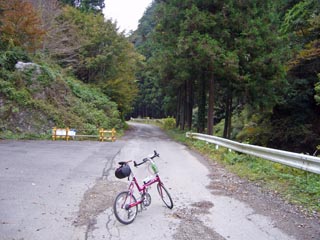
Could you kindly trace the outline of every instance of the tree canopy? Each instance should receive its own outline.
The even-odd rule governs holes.
[[[145,116],[171,115],[175,117],[181,129],[190,129],[195,127],[198,131],[219,134],[225,137],[248,141],[265,146],[280,146],[285,149],[303,149],[313,141],[312,148],[319,139],[319,128],[314,127],[317,122],[314,118],[319,110],[315,103],[315,83],[319,80],[315,77],[319,71],[319,1],[314,0],[294,1],[238,1],[174,0],[172,1],[154,1],[141,20],[138,29],[131,37],[139,52],[146,57],[146,66],[139,75],[141,95],[136,105],[134,114]],[[297,109],[301,107],[309,110],[294,114],[287,116],[288,109]],[[312,130],[317,132],[307,136]]]

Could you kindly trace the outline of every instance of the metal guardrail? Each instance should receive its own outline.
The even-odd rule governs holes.
[[[197,133],[186,132],[187,137],[201,140],[234,150],[235,151],[255,156],[275,162],[279,163],[296,168],[315,173],[320,175],[320,158],[313,156],[274,149],[252,145],[237,142],[227,139],[214,136]]]

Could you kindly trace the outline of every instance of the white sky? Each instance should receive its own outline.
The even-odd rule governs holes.
[[[146,9],[152,2],[152,0],[105,0],[105,4],[104,13],[106,19],[111,19],[117,22],[117,26],[119,27],[121,31],[125,30],[126,34],[132,30],[136,30],[138,25],[139,20],[143,15]]]

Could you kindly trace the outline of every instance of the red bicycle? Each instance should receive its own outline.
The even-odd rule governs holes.
[[[134,160],[134,166],[137,167],[143,164],[148,164],[149,170],[153,172],[154,176],[151,178],[145,179],[142,186],[139,185],[137,180],[130,168],[129,164],[132,160],[125,162],[119,162],[120,166],[115,172],[116,178],[123,178],[128,177],[128,181],[131,178],[131,181],[129,187],[127,191],[120,192],[117,196],[114,202],[113,208],[115,216],[120,223],[125,224],[129,224],[133,222],[137,215],[138,211],[138,205],[141,205],[141,210],[145,208],[151,204],[151,197],[148,191],[151,185],[157,183],[157,189],[160,196],[165,205],[170,209],[174,208],[173,207],[173,202],[171,197],[168,191],[164,186],[163,182],[162,182],[158,173],[158,169],[153,159],[160,156],[156,151],[154,151],[154,155],[148,158],[144,158],[141,163],[136,163]],[[136,187],[140,195],[138,201],[134,195],[134,188]]]

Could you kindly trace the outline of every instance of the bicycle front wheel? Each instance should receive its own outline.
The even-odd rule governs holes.
[[[166,206],[170,209],[174,208],[173,207],[173,202],[171,197],[169,193],[162,183],[158,183],[157,188],[159,194],[162,200]]]
[[[120,223],[125,224],[129,224],[133,222],[137,214],[138,210],[138,206],[130,207],[130,205],[137,202],[135,197],[128,191],[125,191],[118,194],[114,202],[114,204],[113,208],[115,216]]]

